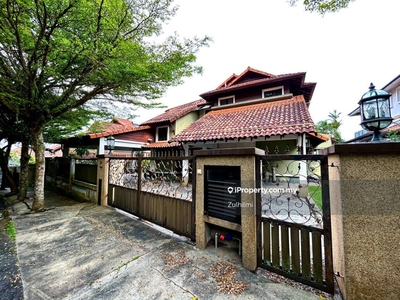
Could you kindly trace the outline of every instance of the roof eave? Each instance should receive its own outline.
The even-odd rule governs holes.
[[[304,79],[306,74],[305,72],[302,72],[298,73],[281,76],[279,76],[272,78],[268,78],[256,81],[255,82],[244,85],[236,85],[206,92],[207,93],[200,94],[200,97],[207,99],[208,97],[224,93],[238,90],[242,89],[246,89],[250,87],[253,87],[263,85],[267,83],[272,83],[290,79],[298,77],[302,77],[303,83],[303,87],[304,85]],[[314,87],[315,89],[315,85],[314,83]]]

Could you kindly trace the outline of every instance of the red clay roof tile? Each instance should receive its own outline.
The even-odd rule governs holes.
[[[166,141],[164,142],[157,142],[151,143],[147,145],[143,145],[142,148],[145,149],[153,149],[166,148],[179,147],[181,144],[178,142],[170,142]]]
[[[152,124],[168,122],[172,122],[185,115],[193,111],[199,107],[200,106],[206,104],[206,100],[202,99],[201,99],[194,101],[166,110],[164,113],[157,116],[149,120],[142,123],[140,124],[143,125],[148,125]]]
[[[114,135],[129,132],[147,129],[152,128],[149,126],[139,126],[135,125],[130,121],[125,119],[119,118],[114,118],[112,123],[107,125],[107,127],[101,132],[88,134],[89,138],[92,139]]]
[[[223,109],[213,110],[174,137],[171,141],[178,142],[185,142],[208,141],[228,139],[238,139],[263,137],[267,137],[275,135],[282,135],[315,132],[315,128],[314,123],[310,115],[305,101],[303,96],[296,96],[287,100],[270,101],[249,105],[230,107]]]

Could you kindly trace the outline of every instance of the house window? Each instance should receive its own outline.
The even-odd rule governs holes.
[[[221,106],[235,103],[235,99],[234,96],[230,96],[226,97],[220,98],[218,100],[218,105]]]
[[[281,87],[276,87],[262,90],[262,98],[266,98],[271,97],[283,95],[283,86],[279,86]]]
[[[395,92],[395,95],[396,101],[399,105],[400,103],[400,88],[397,88]]]
[[[156,141],[168,141],[169,132],[168,127],[169,126],[164,126],[160,127],[157,127],[156,132]]]

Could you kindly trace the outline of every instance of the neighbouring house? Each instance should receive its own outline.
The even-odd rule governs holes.
[[[385,138],[390,131],[400,131],[400,75],[396,77],[383,87],[382,89],[391,94],[390,101],[390,110],[393,121],[389,127],[381,131],[381,135]],[[345,143],[368,142],[371,140],[373,133],[364,129],[358,131],[354,134],[354,138],[347,141]],[[360,107],[355,108],[349,115],[350,116],[360,117],[361,114]]]
[[[192,124],[169,139],[169,143],[181,144],[186,154],[190,154],[193,150],[202,149],[234,148],[247,147],[256,147],[264,150],[268,153],[290,153],[295,154],[299,153],[306,154],[328,138],[316,133],[315,126],[308,109],[312,98],[316,83],[305,83],[306,72],[278,75],[274,75],[248,67],[241,75],[232,74],[215,89],[199,95],[204,99],[207,110]]]
[[[177,142],[170,142],[174,137],[200,118],[204,116],[210,106],[204,99],[200,99],[168,109],[163,113],[142,123],[141,126],[150,126],[154,139],[142,147],[145,150],[151,150],[151,156],[180,156],[184,155],[181,153],[183,149],[181,143]]]
[[[80,149],[87,150],[91,157],[107,153],[107,137],[112,136],[115,138],[115,147],[113,150],[113,156],[133,156],[134,152],[143,151],[142,147],[154,139],[154,134],[153,134],[150,126],[144,125],[137,126],[130,121],[125,119],[114,117],[111,122],[98,122],[96,128],[96,132],[89,132],[85,134],[73,136],[62,141],[63,146],[64,156],[68,156],[71,152],[70,149]]]

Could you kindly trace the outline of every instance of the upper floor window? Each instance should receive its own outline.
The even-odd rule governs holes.
[[[161,141],[168,141],[169,137],[169,127],[167,126],[161,126],[156,128],[156,142]]]
[[[400,104],[400,87],[396,89],[394,95],[392,97],[394,96],[395,99],[398,104]]]
[[[263,89],[262,92],[262,98],[266,98],[271,97],[283,95],[283,86],[278,86],[280,87],[276,87],[267,89]]]
[[[235,99],[234,96],[230,96],[226,97],[223,97],[218,99],[218,106],[221,106],[235,103]]]

